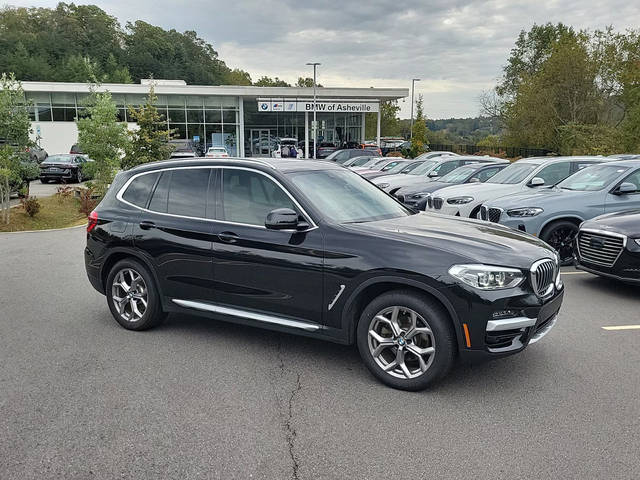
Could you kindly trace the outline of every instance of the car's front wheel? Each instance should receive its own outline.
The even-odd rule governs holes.
[[[573,241],[578,233],[579,227],[573,222],[565,220],[560,220],[552,223],[546,227],[540,234],[540,238],[556,250],[559,256],[561,266],[573,265]]]
[[[435,300],[410,291],[392,291],[377,297],[364,310],[359,321],[357,331],[357,343],[360,354],[367,368],[380,380],[391,387],[407,390],[422,390],[445,375],[454,363],[456,352],[455,334],[446,312]]]
[[[143,265],[132,259],[125,259],[116,263],[111,270],[107,278],[105,291],[109,307],[113,316],[122,327],[132,330],[146,330],[159,324],[165,319],[166,315],[162,310],[160,299],[153,277]]]

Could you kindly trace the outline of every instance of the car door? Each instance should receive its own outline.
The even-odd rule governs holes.
[[[137,204],[141,211],[133,228],[134,246],[153,264],[159,280],[163,296],[168,300],[178,299],[185,300],[199,299],[212,300],[212,252],[213,246],[212,235],[213,223],[206,215],[215,208],[213,202],[208,200],[210,191],[213,192],[216,176],[210,175],[212,168],[196,168],[186,167],[166,170],[143,175],[134,179],[123,195],[123,200],[127,202],[127,192],[141,180],[148,184],[153,181],[150,198],[137,201],[130,199],[130,203]]]
[[[256,311],[280,317],[318,324],[322,323],[323,273],[323,238],[319,228],[314,228],[312,221],[293,198],[275,178],[259,170],[243,167],[223,167],[218,192],[214,245],[214,265],[215,299],[218,303],[241,310]],[[277,208],[292,208],[309,221],[312,228],[302,232],[266,229],[264,225],[268,213]]]
[[[640,208],[640,169],[637,169],[628,175],[606,194],[605,203],[605,213],[610,213],[614,212]],[[623,183],[630,183],[636,186],[636,191],[622,194],[616,194],[616,189]]]

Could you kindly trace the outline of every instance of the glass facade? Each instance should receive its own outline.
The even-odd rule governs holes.
[[[278,139],[283,138],[296,138],[301,144],[305,139],[305,112],[258,112],[258,101],[245,99],[243,103],[245,156],[270,156],[273,150],[277,149]],[[316,116],[318,123],[318,143],[325,142],[340,146],[346,143],[362,143],[362,113],[334,113],[318,112]],[[309,112],[309,124],[308,129],[309,141],[312,142],[312,135],[311,124],[313,113]]]
[[[239,136],[238,97],[183,95],[158,95],[156,106],[167,122],[169,128],[173,130],[173,139],[193,139],[203,153],[209,146],[225,146],[231,156],[238,156],[237,141]],[[61,121],[70,122],[86,114],[84,106],[88,97],[87,93],[28,92],[26,97],[34,103],[30,111],[31,120],[37,122]],[[118,108],[118,117],[120,121],[130,121],[128,107],[138,107],[146,102],[146,94],[123,94],[113,93],[112,97]]]

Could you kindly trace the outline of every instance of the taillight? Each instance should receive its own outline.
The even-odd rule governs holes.
[[[97,225],[98,219],[98,213],[94,210],[89,214],[87,228],[86,227],[87,232],[91,232],[95,227]]]

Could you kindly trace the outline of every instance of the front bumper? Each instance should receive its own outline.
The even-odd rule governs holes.
[[[73,170],[66,170],[62,172],[53,172],[41,171],[39,175],[39,179],[57,180],[68,179],[74,178],[75,174]]]
[[[640,284],[640,253],[630,251],[625,248],[620,255],[613,266],[609,267],[588,262],[582,259],[578,254],[574,255],[575,263],[575,267],[580,270],[588,272],[597,275],[628,283]]]

